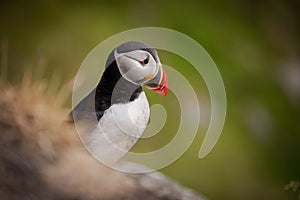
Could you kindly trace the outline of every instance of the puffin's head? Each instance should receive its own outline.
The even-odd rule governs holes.
[[[139,42],[131,41],[122,44],[115,49],[110,57],[114,57],[121,75],[127,80],[135,84],[140,85],[144,84],[148,88],[164,96],[168,94],[168,81],[166,73],[161,64],[159,58],[155,49],[143,43]]]

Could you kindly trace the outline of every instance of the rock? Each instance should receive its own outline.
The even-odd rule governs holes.
[[[58,105],[53,105],[52,100],[43,96],[44,92],[42,87],[38,84],[27,83],[19,87],[8,86],[0,83],[0,158],[0,200],[6,200],[33,199],[80,200],[99,199],[103,200],[118,199],[142,200],[161,199],[168,199],[172,200],[179,199],[199,200],[204,199],[193,191],[180,185],[159,172],[155,172],[143,174],[132,174],[119,172],[104,166],[98,162],[88,153],[80,142],[74,127],[63,122],[66,112]],[[144,167],[133,163],[126,163],[127,167]]]

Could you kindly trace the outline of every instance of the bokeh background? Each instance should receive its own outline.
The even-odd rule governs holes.
[[[109,1],[60,1],[47,0],[43,1],[0,1],[1,78],[12,84],[19,84],[27,72],[35,79],[49,84],[47,95],[54,95],[60,86],[72,80],[86,55],[100,42],[115,34],[128,29],[147,26],[156,26],[174,29],[190,36],[202,45],[215,61],[223,78],[227,94],[227,117],[222,135],[212,152],[206,158],[199,160],[197,155],[207,127],[210,109],[209,95],[203,80],[185,60],[168,52],[159,51],[162,62],[177,69],[191,82],[198,96],[201,108],[202,119],[197,137],[186,153],[178,160],[161,171],[184,185],[194,189],[210,199],[300,199],[300,127],[299,123],[300,113],[300,2],[296,0],[259,1],[241,0],[232,0],[221,2],[215,0],[207,1],[186,1],[182,2],[142,1],[113,2]],[[172,93],[164,98],[147,91],[151,104],[160,103],[164,105],[169,116],[165,127],[159,134],[149,140],[141,140],[132,151],[146,151],[164,146],[174,135],[179,122],[180,111],[175,97]],[[71,95],[64,106],[71,107]]]

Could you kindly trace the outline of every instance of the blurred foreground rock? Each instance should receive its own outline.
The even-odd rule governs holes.
[[[52,199],[58,200],[62,199],[79,200],[99,199],[103,200],[116,199],[141,199],[145,200],[156,199],[184,199],[199,200],[204,199],[189,189],[185,188],[158,172],[143,174],[131,174],[121,173],[110,169],[100,164],[91,157],[85,150],[81,144],[75,130],[62,122],[66,114],[58,104],[54,104],[56,99],[48,99],[43,96],[44,90],[41,85],[28,82],[19,87],[12,87],[0,83],[0,200],[8,200],[31,199],[29,200]]]

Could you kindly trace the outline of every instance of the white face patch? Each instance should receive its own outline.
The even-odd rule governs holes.
[[[156,62],[153,57],[149,52],[142,50],[137,50],[125,53],[121,53],[119,54],[115,49],[114,53],[117,64],[120,72],[123,77],[129,81],[136,84],[141,84],[148,80],[147,79],[148,77],[152,77],[157,73],[159,65]]]

